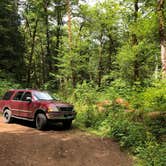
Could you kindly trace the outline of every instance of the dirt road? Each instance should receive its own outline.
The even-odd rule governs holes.
[[[19,121],[17,123],[9,124],[4,124],[1,116],[0,119],[0,165],[3,166],[132,166],[132,161],[126,153],[120,151],[118,144],[107,138],[102,139],[79,130],[74,128],[65,132],[60,126],[55,126],[51,127],[46,131],[39,131],[37,130],[27,123]]]

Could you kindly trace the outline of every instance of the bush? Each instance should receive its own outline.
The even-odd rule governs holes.
[[[132,97],[134,98],[131,101],[135,109],[138,109],[143,111],[146,112],[161,111],[159,112],[166,111],[166,87],[165,82],[160,82],[162,83],[157,83],[153,84],[153,86],[143,90],[143,92],[134,95],[137,95]]]
[[[166,135],[166,117],[161,117],[163,116],[159,117],[158,117],[154,119],[146,119],[145,123],[148,128],[149,132],[150,131],[159,141],[161,137],[165,135]]]
[[[97,93],[97,89],[94,87],[93,83],[89,83],[83,82],[82,84],[78,84],[76,88],[75,88],[72,97],[71,95],[71,99],[82,104],[84,104],[91,105],[96,103],[98,97]]]
[[[141,123],[137,123],[131,122],[127,119],[119,120],[121,119],[116,119],[116,121],[112,124],[111,125],[111,133],[110,133],[112,137],[116,138],[120,143],[121,147],[125,148],[129,148],[132,152],[136,153],[136,151],[137,147],[142,146],[144,146],[146,141],[147,141],[147,132],[145,127]]]
[[[136,165],[139,166],[165,166],[166,160],[166,143],[160,144],[158,144],[154,142],[148,142],[146,146],[147,147],[141,147],[139,148],[139,152],[137,156],[139,157],[139,159]]]
[[[135,83],[133,87],[130,87],[126,84],[120,80],[115,80],[117,81],[112,82],[112,85],[104,89],[95,87],[93,83],[86,83],[80,84],[69,94],[73,94],[65,97],[69,99],[67,101],[74,103],[77,113],[76,124],[81,126],[95,130],[97,134],[104,136],[109,136],[115,139],[120,142],[121,147],[128,149],[135,155],[139,158],[137,165],[142,166],[146,165],[149,166],[163,166],[166,162],[163,153],[165,153],[165,144],[163,143],[166,133],[166,118],[162,116],[152,119],[145,115],[152,113],[155,111],[164,112],[166,109],[166,85],[162,83],[158,84],[152,84],[153,86],[146,88],[141,87],[139,83]],[[104,101],[109,101],[110,105],[105,107],[102,111],[99,111],[97,103],[104,103]],[[124,100],[124,103],[119,104],[115,102],[117,98]],[[128,103],[128,106],[125,105],[125,102]],[[126,109],[128,109],[128,114]]]
[[[16,89],[22,87],[20,85],[16,83],[12,80],[6,81],[8,80],[0,79],[0,97],[2,97],[7,90],[12,89]]]

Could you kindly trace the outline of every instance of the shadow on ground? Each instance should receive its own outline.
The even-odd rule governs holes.
[[[72,126],[70,129],[65,129],[62,124],[63,123],[52,123],[50,121],[47,125],[47,126],[44,131],[66,131],[74,129],[77,129],[77,127],[73,125]],[[35,122],[28,121],[19,119],[14,119],[12,123],[20,125],[27,127],[28,127],[36,129],[35,124]]]

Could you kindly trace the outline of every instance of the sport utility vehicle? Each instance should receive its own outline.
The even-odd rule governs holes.
[[[0,101],[0,110],[3,114],[4,119],[6,123],[9,123],[15,118],[31,121],[34,121],[37,129],[41,130],[45,128],[47,124],[48,121],[61,122],[62,122],[64,127],[66,128],[70,128],[73,119],[75,118],[76,114],[73,105],[55,100],[46,92],[39,91],[35,90],[9,90],[9,91],[5,93],[4,97]]]

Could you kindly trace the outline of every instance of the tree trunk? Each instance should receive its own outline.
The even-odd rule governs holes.
[[[70,63],[71,67],[71,71],[72,85],[74,88],[76,85],[76,74],[74,66],[72,51],[73,46],[72,45],[72,30],[71,25],[72,27],[71,22],[71,2],[70,0],[66,0],[67,6],[68,23],[68,35],[69,49],[69,53],[71,57]]]
[[[162,78],[166,78],[166,41],[165,37],[166,39],[165,27],[165,23],[164,10],[164,6],[165,0],[158,0],[157,2],[158,4],[157,9],[158,13],[159,25],[159,33],[160,41],[161,51],[161,55],[162,71]]]
[[[40,41],[41,45],[40,43],[41,51],[41,75],[42,73],[41,78],[42,78],[41,81],[42,84],[46,82],[46,68],[45,63],[46,65],[45,58],[46,60],[45,55],[45,51],[44,50],[42,41]]]
[[[138,56],[136,53],[135,57],[136,56],[134,63],[134,79],[133,77],[134,81],[137,81],[139,78],[139,67]],[[139,0],[135,0],[134,3],[134,21],[136,24],[138,17],[138,12],[139,8],[138,3]],[[135,33],[133,33],[132,36],[132,44],[133,46],[138,45],[138,42],[137,37]]]
[[[166,78],[166,41],[162,41],[161,44],[161,55],[162,69],[162,77],[165,78]]]
[[[111,35],[111,34],[108,35],[109,39],[109,51],[108,64],[107,63],[108,68],[108,72],[110,72],[113,68],[112,64],[113,66],[113,59],[114,61],[113,56],[115,56],[117,52],[116,51],[116,47],[114,43],[114,41]]]
[[[67,0],[67,7],[68,21],[68,37],[69,43],[69,47],[72,48],[72,36],[71,23],[71,4],[70,0]]]
[[[102,55],[102,43],[100,47],[99,45],[99,56],[98,69],[98,87],[101,87],[102,73],[103,72],[102,69],[103,68],[102,65],[103,58]]]
[[[48,68],[47,73],[47,78],[49,75],[49,71],[52,71],[52,66],[51,59],[50,55],[51,57],[50,44],[50,38],[49,29],[48,14],[48,9],[50,1],[49,0],[45,0],[44,3],[44,9],[45,15],[45,19],[46,33],[45,31],[46,35],[46,60]]]
[[[32,64],[33,54],[34,54],[35,42],[36,35],[38,23],[38,17],[35,22],[35,25],[32,37],[31,51],[29,57],[29,63],[27,77],[27,85],[29,88],[31,80],[31,76],[32,66],[33,68]]]
[[[55,55],[56,59],[54,61],[55,65],[56,64],[54,68],[55,71],[58,72],[58,67],[57,66],[58,62],[58,58],[59,50],[61,42],[61,34],[62,36],[61,32],[62,20],[62,16],[61,12],[62,12],[60,7],[61,7],[60,5],[58,8],[57,6],[56,12],[57,10],[56,17],[57,23],[56,34],[56,38],[55,51]]]

